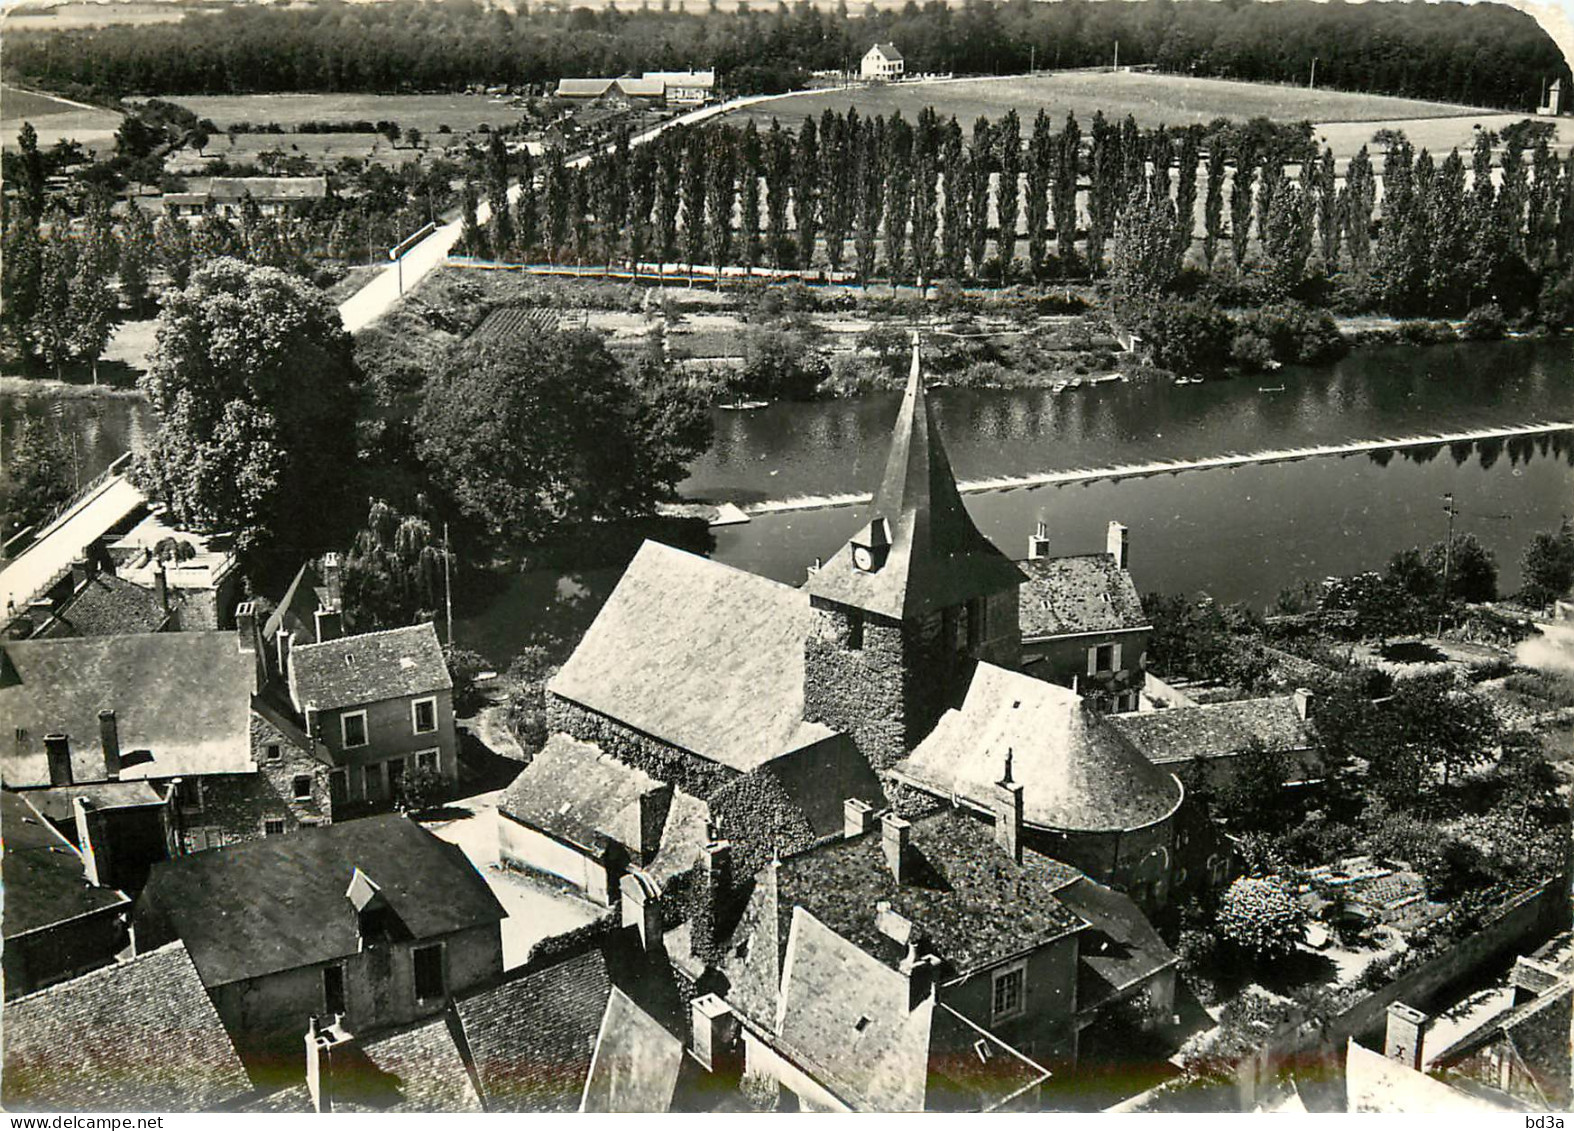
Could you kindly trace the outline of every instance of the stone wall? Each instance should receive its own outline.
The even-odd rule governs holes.
[[[547,718],[550,731],[565,733],[583,742],[591,743],[618,760],[704,800],[723,785],[739,776],[736,771],[667,743],[564,698],[547,693]]]
[[[900,622],[863,614],[861,646],[857,646],[854,615],[847,609],[814,601],[815,623],[805,644],[805,718],[851,735],[859,750],[877,770],[883,770],[907,755],[909,735],[908,702],[904,689],[907,659],[903,628]]]
[[[282,802],[293,820],[288,826],[292,829],[304,824],[331,824],[332,813],[329,782],[329,767],[297,743],[297,739],[283,731],[255,710],[251,717],[251,742],[252,756],[273,795]],[[309,777],[311,781],[310,797],[295,798],[294,784],[297,777]]]

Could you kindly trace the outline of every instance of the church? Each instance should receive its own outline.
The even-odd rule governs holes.
[[[1065,577],[1036,559],[1024,570],[979,532],[962,501],[923,381],[916,337],[911,370],[867,523],[797,588],[649,541],[641,548],[579,646],[548,688],[550,727],[707,802],[718,830],[756,867],[839,834],[845,801],[917,809],[951,806],[989,818],[1000,781],[1021,783],[1026,842],[1153,908],[1164,904],[1174,883],[1184,787],[1106,721],[1097,701],[1076,694],[1081,653],[1059,666],[1041,650],[1024,660],[1022,610],[1048,609]],[[1134,597],[1122,550],[1114,564],[1095,571],[1128,607]],[[1110,623],[1113,632],[1130,631],[1132,615]]]

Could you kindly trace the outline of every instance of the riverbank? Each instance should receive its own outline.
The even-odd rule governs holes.
[[[103,384],[84,384],[44,377],[25,377],[14,375],[0,375],[0,396],[11,396],[57,400],[90,399],[146,400],[145,394],[138,388]]]

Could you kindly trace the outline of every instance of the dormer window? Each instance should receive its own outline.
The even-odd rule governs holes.
[[[891,546],[890,526],[883,517],[877,517],[850,539],[854,567],[863,572],[875,572],[884,565]]]

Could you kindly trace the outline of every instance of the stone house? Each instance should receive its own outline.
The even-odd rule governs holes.
[[[206,189],[164,194],[163,203],[167,215],[184,219],[197,219],[210,214],[232,218],[240,216],[248,200],[253,201],[262,216],[301,214],[329,196],[330,190],[326,176],[303,177],[214,177],[209,179]]]
[[[1290,766],[1290,783],[1314,781],[1322,774],[1310,725],[1315,698],[1310,690],[1301,689],[1288,696],[1272,696],[1209,704],[1194,704],[1109,717],[1108,724],[1125,737],[1153,763],[1194,787],[1219,784],[1231,778],[1244,754],[1258,748],[1283,755]]]
[[[865,79],[880,81],[888,81],[899,80],[905,72],[905,59],[893,43],[876,43],[865,53],[860,62],[860,75]]]
[[[219,1013],[252,1069],[297,1058],[307,1018],[339,1015],[353,1032],[368,1035],[441,1013],[455,996],[497,980],[503,974],[500,923],[506,914],[464,853],[403,816],[385,815],[238,844],[157,864],[137,904],[134,917],[139,949],[179,938],[186,946]]]

